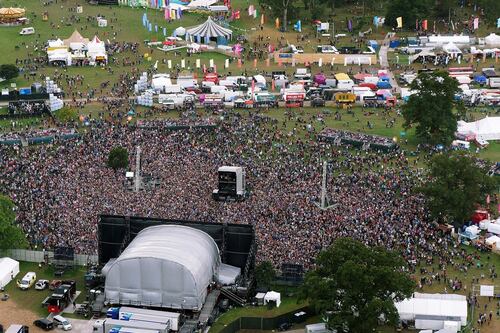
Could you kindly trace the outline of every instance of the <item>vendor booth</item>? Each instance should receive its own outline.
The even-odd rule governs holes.
[[[19,272],[19,262],[10,258],[6,257],[2,258],[0,258],[0,289],[2,289],[16,277]]]
[[[268,292],[267,292],[264,297],[264,304],[266,304],[272,301],[273,302],[275,302],[277,307],[279,307],[281,303],[281,297],[280,293],[272,291]]]

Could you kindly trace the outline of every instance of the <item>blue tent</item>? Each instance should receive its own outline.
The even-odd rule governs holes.
[[[482,75],[475,75],[474,77],[474,81],[477,82],[477,83],[482,85],[487,83],[487,81],[488,81],[486,77]]]

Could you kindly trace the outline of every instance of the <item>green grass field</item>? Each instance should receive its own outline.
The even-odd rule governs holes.
[[[77,290],[82,292],[76,302],[81,302],[85,300],[85,294],[84,275],[86,271],[84,267],[79,266],[75,266],[74,270],[65,273],[62,278],[54,278],[54,268],[47,266],[38,267],[38,264],[25,262],[20,262],[20,272],[16,278],[16,280],[21,278],[28,272],[35,272],[37,276],[37,279],[45,279],[49,280],[58,279],[71,279],[76,281]],[[41,291],[35,290],[34,285],[31,289],[24,291],[18,288],[15,281],[13,281],[5,288],[5,292],[9,294],[13,301],[17,303],[17,305],[23,308],[28,309],[40,316],[47,316],[48,312],[41,304],[44,299],[52,293],[49,289]]]

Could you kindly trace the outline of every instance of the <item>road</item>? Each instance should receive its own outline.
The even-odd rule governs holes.
[[[390,79],[391,86],[393,87],[393,92],[394,90],[397,94],[401,94],[401,90],[397,81],[394,76],[394,74],[390,71],[388,59],[387,55],[391,38],[396,34],[392,32],[388,32],[390,33],[387,33],[383,41],[379,51],[379,64],[380,62],[381,69],[386,70]]]

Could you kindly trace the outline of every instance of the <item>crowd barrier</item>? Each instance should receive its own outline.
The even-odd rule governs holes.
[[[43,262],[47,253],[49,258],[53,258],[54,252],[52,251],[41,251],[21,249],[9,249],[2,252],[2,256],[6,256],[19,261],[23,261],[37,263]],[[89,261],[94,263],[98,261],[97,255],[75,254],[75,259],[74,261],[76,265],[82,266],[86,265]]]
[[[30,144],[48,144],[53,143],[53,142],[56,138],[56,136],[42,136],[38,137],[34,137],[28,138],[25,140]],[[21,139],[7,139],[3,140],[0,140],[0,145],[21,145],[22,142]],[[57,139],[62,140],[67,140],[80,137],[80,134],[76,133],[72,133],[74,134],[67,134],[57,135]]]

